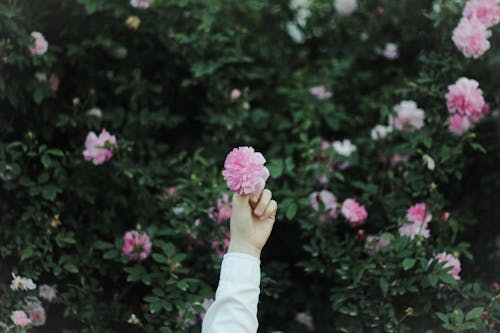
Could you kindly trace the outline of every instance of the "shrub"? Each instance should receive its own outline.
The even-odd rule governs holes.
[[[318,332],[493,332],[500,317],[498,286],[489,284],[499,276],[500,247],[496,195],[499,184],[498,72],[500,63],[495,45],[500,35],[498,26],[477,26],[478,48],[453,34],[460,21],[464,4],[458,1],[360,1],[352,8],[352,1],[327,0],[291,1],[158,0],[154,1],[46,0],[21,1],[9,0],[0,3],[0,134],[1,217],[0,320],[8,331],[13,310],[29,312],[47,290],[53,287],[46,322],[38,331],[101,332],[132,330],[154,332],[196,332],[216,287],[221,257],[227,247],[229,200],[221,172],[225,155],[235,146],[253,146],[267,157],[271,177],[268,183],[279,203],[278,223],[263,256],[263,275],[259,318],[261,331],[303,332],[308,327]],[[12,273],[33,279],[41,291],[11,290]]]

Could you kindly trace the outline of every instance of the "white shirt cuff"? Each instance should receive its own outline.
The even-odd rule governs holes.
[[[250,255],[234,252],[225,254],[221,267],[220,282],[228,283],[249,284],[258,287],[260,284],[260,259]]]

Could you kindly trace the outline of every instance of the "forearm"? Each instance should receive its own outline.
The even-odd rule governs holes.
[[[259,287],[260,283],[260,260],[254,256],[241,253],[232,252],[225,255],[222,265],[220,279],[216,294],[216,299],[206,314],[203,324],[202,333],[225,333],[229,332],[240,333],[253,333],[257,332],[258,325],[257,316],[257,305],[260,291]]]

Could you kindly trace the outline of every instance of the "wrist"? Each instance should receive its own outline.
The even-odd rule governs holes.
[[[247,254],[253,256],[260,259],[261,249],[253,245],[249,244],[250,243],[231,239],[230,243],[228,247],[228,253],[242,253]]]

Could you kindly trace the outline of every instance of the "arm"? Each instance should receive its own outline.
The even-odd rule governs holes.
[[[202,333],[256,333],[258,328],[257,313],[257,306],[259,294],[260,276],[260,253],[268,238],[274,224],[277,206],[277,202],[271,199],[271,193],[268,189],[260,193],[249,197],[245,196],[233,195],[233,209],[231,219],[231,240],[228,251],[224,257],[221,269],[219,285],[217,289],[215,301],[207,312],[203,322]]]

